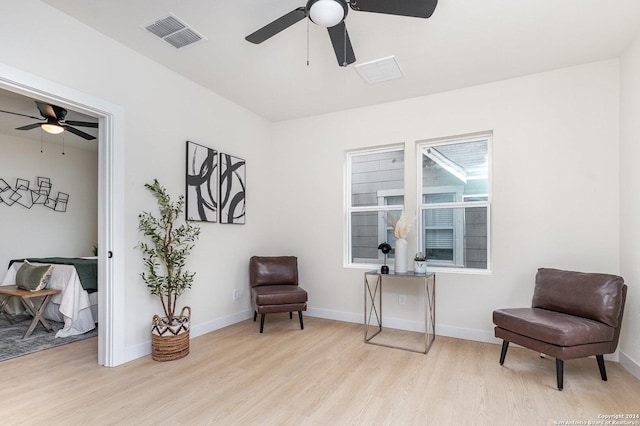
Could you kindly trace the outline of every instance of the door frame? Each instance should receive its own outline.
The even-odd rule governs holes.
[[[5,65],[0,62],[0,88],[43,101],[53,103],[95,117],[99,119],[98,147],[98,321],[98,364],[108,367],[113,367],[125,362],[124,309],[124,193],[124,110],[119,106],[71,88]]]

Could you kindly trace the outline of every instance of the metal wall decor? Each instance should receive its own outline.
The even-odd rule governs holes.
[[[220,153],[220,222],[228,224],[245,224],[245,196],[246,192],[245,171],[246,165],[243,159],[226,154]]]
[[[6,204],[10,206],[17,204],[29,209],[35,205],[42,205],[55,211],[62,212],[66,212],[69,196],[67,193],[59,192],[55,198],[51,198],[52,190],[52,186],[50,178],[42,177],[37,177],[35,184],[35,189],[30,187],[31,183],[29,180],[17,178],[13,189],[5,180],[0,178],[0,204]]]
[[[195,221],[216,222],[218,213],[218,160],[217,151],[187,140],[186,147],[186,220]]]

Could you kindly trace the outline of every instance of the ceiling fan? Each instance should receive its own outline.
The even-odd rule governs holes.
[[[259,44],[303,19],[308,17],[313,23],[327,28],[339,66],[345,66],[355,62],[355,55],[346,28],[344,21],[350,8],[355,11],[361,11],[422,18],[429,18],[433,13],[437,5],[437,0],[309,0],[305,7],[299,7],[252,33],[245,38],[249,42]]]
[[[97,138],[74,127],[75,126],[97,128],[99,123],[86,122],[84,121],[66,121],[67,110],[58,106],[37,101],[35,102],[42,118],[8,111],[0,110],[0,112],[21,116],[38,120],[46,119],[46,121],[31,124],[16,128],[16,130],[30,130],[40,127],[49,133],[58,134],[66,130],[74,134],[87,140],[92,140]]]

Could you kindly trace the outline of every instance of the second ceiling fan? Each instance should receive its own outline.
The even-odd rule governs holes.
[[[255,44],[259,44],[303,19],[308,17],[313,23],[327,28],[339,66],[347,66],[355,61],[355,56],[344,21],[350,8],[355,11],[361,11],[422,18],[429,18],[433,13],[437,5],[437,0],[309,0],[305,6],[297,8],[254,32],[246,37],[247,41]]]
[[[0,112],[30,118],[36,120],[45,120],[19,127],[15,129],[23,131],[39,128],[51,134],[59,134],[66,130],[86,140],[94,140],[96,137],[76,128],[71,126],[76,126],[94,128],[98,128],[98,123],[82,121],[76,121],[66,120],[67,113],[66,109],[52,104],[48,104],[40,101],[35,101],[37,107],[42,117],[42,118],[15,112],[0,110]]]

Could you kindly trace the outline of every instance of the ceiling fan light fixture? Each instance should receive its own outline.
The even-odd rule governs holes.
[[[41,124],[41,128],[45,131],[51,134],[59,134],[63,132],[64,130],[65,129],[56,123],[43,123],[45,124]]]
[[[345,2],[337,0],[310,0],[307,5],[307,9],[309,12],[310,19],[316,24],[320,26],[329,28],[334,26],[343,21],[347,14],[348,9]]]

